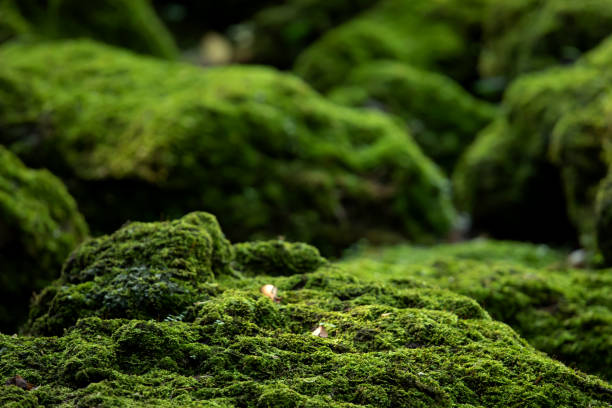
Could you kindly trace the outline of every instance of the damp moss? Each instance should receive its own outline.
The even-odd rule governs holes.
[[[0,15],[0,27],[9,26],[10,38],[26,36],[31,40],[37,40],[86,37],[111,44],[124,47],[140,53],[149,54],[159,57],[173,59],[178,53],[173,39],[147,0],[109,0],[97,1],[94,10],[85,2],[74,0],[1,0],[0,8],[5,14]],[[0,44],[3,40],[3,30],[0,28]]]
[[[584,53],[594,47],[609,35],[609,27],[612,22],[612,6],[607,0],[592,0],[577,2],[570,0],[516,0],[492,2],[484,22],[484,43],[479,63],[481,74],[486,77],[496,77],[507,83],[520,74],[539,70],[560,64],[568,64],[574,62]]]
[[[295,72],[320,91],[327,91],[332,87],[342,83],[352,69],[365,63],[381,59],[401,61],[423,68],[444,72],[459,81],[469,84],[474,75],[473,70],[479,51],[477,40],[480,26],[488,0],[479,0],[467,2],[452,0],[431,1],[421,0],[416,1],[386,0],[327,33],[305,50],[298,58],[294,66]]]
[[[538,230],[565,236],[568,242],[575,233],[565,227],[568,216],[581,244],[593,252],[596,248],[594,203],[598,185],[607,173],[608,162],[606,156],[607,125],[605,118],[612,105],[608,90],[612,79],[608,73],[604,62],[611,54],[612,48],[609,40],[588,54],[572,67],[552,69],[520,78],[508,89],[503,102],[503,115],[479,135],[460,161],[454,176],[454,183],[458,205],[472,214],[475,225],[505,238],[521,239],[532,233],[540,239],[539,233],[527,227],[522,233],[519,229],[531,224]],[[523,220],[518,230],[512,223],[515,218]]]
[[[285,236],[291,240],[314,243],[326,254],[348,246],[362,237],[404,237],[424,242],[445,234],[453,219],[449,184],[436,166],[423,154],[407,132],[383,114],[333,105],[297,78],[265,67],[227,67],[204,70],[184,64],[154,61],[84,40],[32,46],[12,44],[0,52],[4,62],[0,68],[0,139],[27,162],[46,166],[65,178],[93,228],[108,231],[128,220],[154,220],[177,217],[192,209],[216,212],[231,240],[240,241]]]
[[[306,273],[314,271],[326,263],[326,261],[315,247],[302,243],[291,243],[279,240],[269,241],[250,242],[235,244],[233,247],[235,255],[234,260],[236,269],[243,272],[254,274],[277,275],[290,275],[300,273]]]
[[[612,283],[609,270],[582,270],[570,269],[566,266],[563,254],[543,246],[531,246],[521,243],[485,241],[476,241],[430,248],[417,248],[406,246],[369,252],[344,262],[339,265],[358,278],[371,281],[391,283],[398,287],[423,285],[427,287],[442,288],[474,298],[493,318],[507,323],[536,348],[569,365],[608,379],[612,379],[612,342],[612,298],[608,289]]]
[[[427,71],[394,61],[379,61],[361,65],[353,70],[341,86],[332,89],[329,96],[334,101],[352,106],[379,109],[397,116],[407,124],[415,140],[426,154],[445,169],[451,171],[460,154],[471,142],[479,131],[492,121],[497,111],[492,105],[478,100],[449,78],[437,73]]]
[[[7,333],[14,332],[27,315],[28,304],[33,291],[40,290],[59,275],[61,265],[66,257],[88,233],[88,228],[74,201],[60,180],[47,171],[28,168],[13,154],[0,145],[0,264],[2,268],[0,275],[0,331]]]

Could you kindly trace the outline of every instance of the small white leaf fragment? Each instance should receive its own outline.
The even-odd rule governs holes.
[[[323,338],[328,338],[328,334],[326,329],[321,325],[320,324],[317,328],[312,331],[312,335]]]
[[[392,315],[392,313],[384,313],[380,315],[380,317],[384,318],[388,317]]]
[[[266,285],[265,285],[260,288],[260,292],[265,296],[269,298],[273,301],[278,303],[279,301],[280,303],[280,299],[277,295],[278,289],[274,285],[268,284]]]

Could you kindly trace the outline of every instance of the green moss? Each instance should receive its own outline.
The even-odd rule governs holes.
[[[492,2],[484,22],[484,45],[480,60],[480,70],[483,75],[501,77],[506,82],[523,73],[542,69],[563,63],[570,63],[576,60],[585,52],[592,48],[609,35],[609,27],[612,22],[612,6],[607,0],[593,0],[577,2],[570,0],[515,0]]]
[[[507,323],[536,348],[570,365],[608,379],[612,378],[612,342],[612,298],[608,289],[612,283],[609,270],[580,270],[566,269],[562,255],[545,247],[502,242],[476,241],[466,243],[430,248],[414,248],[406,246],[368,253],[344,262],[340,266],[361,279],[379,282],[390,282],[400,287],[406,285],[410,287],[421,285],[444,288],[473,298],[488,311],[493,318]]]
[[[247,22],[243,28],[251,32],[253,43],[250,47],[251,56],[250,61],[260,63],[270,64],[282,68],[289,68],[302,50],[326,32],[364,10],[378,3],[380,0],[292,0],[281,4],[268,7],[257,13]]]
[[[271,275],[289,275],[302,273],[306,273],[314,271],[326,263],[326,260],[320,256],[319,252],[316,248],[306,244],[300,243],[290,243],[278,240],[274,241],[247,242],[233,245],[235,256],[234,260],[236,269],[249,273]]]
[[[8,14],[4,15],[0,14],[0,27],[8,25],[10,37],[27,34],[29,38],[37,40],[86,37],[127,48],[137,52],[171,59],[177,57],[177,50],[173,40],[147,0],[109,0],[97,1],[94,11],[86,2],[75,0],[1,0],[0,9]],[[0,42],[3,40],[2,28],[0,28]]]
[[[538,232],[524,226],[537,225],[536,229],[552,235],[571,237],[572,231],[559,231],[568,217],[578,232],[580,243],[592,251],[596,246],[594,235],[594,205],[596,192],[600,181],[608,173],[604,150],[607,131],[606,115],[612,105],[608,90],[611,79],[603,63],[611,53],[607,42],[570,68],[557,68],[523,77],[510,87],[504,98],[504,115],[480,134],[461,160],[453,179],[459,206],[471,213],[477,226],[501,237],[534,239]],[[512,224],[517,219],[522,219],[518,232]]]
[[[13,154],[0,145],[0,264],[2,268],[0,275],[0,331],[7,333],[13,332],[26,317],[29,301],[33,291],[40,290],[59,274],[62,263],[70,252],[88,233],[87,226],[74,201],[61,181],[45,170],[34,170],[28,168]]]
[[[415,140],[427,155],[448,171],[452,169],[461,152],[468,146],[478,132],[492,120],[496,112],[494,107],[473,97],[452,80],[442,75],[418,69],[405,64],[391,61],[380,61],[361,65],[353,70],[347,80],[340,86],[332,90],[329,95],[332,100],[352,106],[376,108],[396,115],[406,122]]]
[[[30,313],[29,331],[36,333],[60,333],[83,316],[95,316],[133,318],[154,318],[161,319],[181,313],[196,297],[206,291],[215,290],[206,282],[211,282],[215,275],[230,273],[229,265],[233,256],[232,248],[223,235],[215,218],[207,213],[192,213],[176,221],[160,223],[131,223],[111,235],[98,238],[86,242],[73,252],[64,265],[60,278],[35,298]]]
[[[299,56],[294,67],[295,71],[318,90],[326,91],[342,82],[353,68],[365,63],[382,59],[399,61],[417,66],[441,71],[460,81],[469,83],[473,76],[473,67],[479,51],[476,39],[488,0],[477,0],[468,2],[455,0],[425,1],[386,0],[355,18],[330,31],[314,43]]]
[[[5,47],[0,54],[5,63],[0,68],[0,140],[30,163],[45,165],[66,178],[93,228],[109,231],[129,219],[154,220],[178,216],[193,208],[216,212],[231,239],[239,241],[280,236],[316,244],[325,254],[345,247],[365,236],[375,241],[388,236],[427,241],[445,234],[453,218],[448,182],[400,126],[381,114],[343,107],[327,101],[295,77],[262,67],[231,67],[205,70],[187,65],[150,60],[84,41],[34,46],[15,45]]]

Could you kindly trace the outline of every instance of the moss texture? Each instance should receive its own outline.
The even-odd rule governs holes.
[[[516,0],[492,2],[484,22],[484,45],[479,62],[481,75],[500,77],[506,82],[523,73],[543,69],[554,65],[571,63],[576,60],[585,52],[591,49],[610,34],[609,28],[612,23],[612,4],[606,0],[590,0],[577,2],[570,0]]]
[[[606,379],[612,379],[612,298],[609,290],[612,280],[610,270],[582,270],[568,269],[565,265],[563,254],[542,246],[534,246],[507,242],[475,241],[467,243],[429,248],[414,248],[406,246],[371,252],[345,262],[340,266],[360,279],[379,282],[389,282],[400,287],[422,285],[447,289],[473,298],[495,319],[507,323],[536,348],[565,363]]]
[[[78,210],[75,202],[66,189],[62,182],[47,171],[29,169],[11,152],[0,145],[0,332],[9,333],[15,332],[18,324],[25,319],[32,292],[41,289],[58,276],[64,259],[88,233],[87,225]]]
[[[442,75],[412,67],[402,63],[391,61],[379,61],[362,65],[353,70],[343,85],[333,89],[329,95],[332,100],[352,106],[380,109],[398,116],[406,122],[415,140],[426,154],[445,169],[450,172],[461,153],[472,141],[478,132],[493,120],[497,110],[491,105],[478,100],[472,96],[451,79]]]
[[[299,407],[391,407],[398,406],[435,407],[583,406],[604,407],[612,403],[612,389],[607,383],[567,367],[536,351],[505,324],[494,321],[474,300],[448,291],[409,284],[395,285],[359,280],[337,266],[326,265],[314,272],[280,276],[256,275],[246,278],[223,272],[230,249],[211,215],[196,212],[174,222],[129,225],[110,237],[125,236],[126,242],[111,242],[109,236],[82,246],[66,264],[64,271],[81,271],[75,278],[92,275],[90,264],[76,262],[81,258],[100,264],[133,265],[133,259],[190,277],[191,266],[205,275],[191,283],[202,288],[215,285],[217,290],[183,294],[185,310],[179,315],[163,317],[167,310],[160,308],[156,320],[85,318],[69,325],[61,337],[15,337],[0,335],[0,378],[7,379],[17,374],[37,387],[28,392],[12,385],[2,386],[1,402],[18,406],[122,406]],[[275,284],[282,299],[275,303],[258,292],[262,284]],[[160,241],[151,238],[149,232],[162,237],[172,256],[159,255]],[[184,229],[196,243],[193,253],[175,249],[190,247]],[[321,326],[326,328],[327,337],[313,336],[312,329]],[[112,268],[96,269],[97,278],[115,273]],[[146,229],[148,234],[138,234],[133,229]],[[64,288],[80,285],[64,282]],[[279,249],[268,245],[272,254]]]
[[[295,274],[312,272],[316,270],[327,262],[319,253],[315,247],[302,243],[289,243],[284,241],[277,240],[273,241],[247,242],[233,245],[235,255],[234,260],[234,266],[237,270],[251,274],[266,275],[273,275]]]
[[[368,62],[383,59],[400,61],[424,68],[442,71],[460,82],[468,84],[474,79],[474,68],[479,52],[478,40],[482,21],[488,0],[472,0],[468,1],[446,0],[429,1],[425,0],[410,1],[400,0],[386,0],[346,23],[330,31],[305,50],[298,58],[294,67],[295,71],[318,90],[325,91],[342,82],[352,69]]]
[[[523,77],[513,84],[504,97],[504,115],[480,134],[461,160],[453,179],[459,206],[472,213],[476,227],[482,227],[502,237],[526,238],[525,233],[538,233],[528,227],[522,232],[512,225],[515,219],[522,219],[521,226],[533,225],[540,230],[558,233],[568,217],[578,232],[580,244],[592,250],[596,247],[595,232],[595,198],[600,181],[606,176],[608,164],[606,157],[608,134],[607,114],[610,110],[610,95],[608,91],[612,80],[606,66],[612,52],[612,42],[608,41],[588,54],[575,65],[568,68],[557,68]]]
[[[5,63],[0,68],[0,139],[27,162],[46,165],[66,180],[93,228],[109,230],[128,220],[157,220],[200,209],[216,211],[230,238],[237,241],[282,235],[289,239],[315,243],[326,253],[348,245],[365,236],[375,240],[392,235],[424,241],[444,234],[453,219],[449,185],[436,166],[427,159],[400,125],[381,114],[342,107],[325,100],[297,78],[262,67],[232,67],[204,70],[181,64],[155,61],[84,41],[34,46],[14,45],[5,47],[0,54]]]
[[[111,44],[124,47],[140,53],[149,54],[164,58],[175,58],[178,53],[173,39],[157,16],[147,0],[105,0],[97,1],[94,11],[87,2],[76,0],[1,0],[0,5],[0,38],[0,44],[7,37],[4,33],[4,28],[8,25],[10,37],[26,35],[33,40],[86,37]]]

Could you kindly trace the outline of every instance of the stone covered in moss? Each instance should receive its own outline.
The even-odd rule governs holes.
[[[13,154],[0,145],[0,332],[11,333],[25,320],[30,299],[33,291],[41,289],[59,275],[61,265],[69,253],[88,234],[88,228],[74,201],[61,181],[45,170],[34,170],[28,168]]]
[[[476,227],[487,230],[502,237],[534,239],[540,230],[552,235],[571,237],[572,232],[563,227],[568,214],[573,226],[578,229],[581,244],[593,251],[596,246],[594,235],[595,216],[594,202],[599,183],[606,176],[608,164],[605,154],[608,126],[606,119],[611,99],[609,90],[612,82],[607,63],[612,53],[612,42],[608,41],[587,55],[571,68],[557,68],[523,77],[511,86],[504,98],[504,115],[480,134],[461,161],[453,178],[459,206],[472,214]]]
[[[490,0],[463,1],[451,0],[432,1],[426,0],[407,1],[403,0],[385,0],[366,12],[330,31],[314,43],[299,56],[294,67],[295,71],[318,90],[326,91],[342,82],[353,68],[365,63],[382,59],[399,61],[423,68],[438,70],[467,85],[474,79],[474,68],[479,52],[477,39],[486,6]]]
[[[271,241],[249,242],[237,244],[233,245],[235,256],[235,268],[241,271],[252,274],[279,275],[289,275],[301,273],[306,273],[314,271],[326,263],[326,260],[321,256],[316,248],[303,243],[290,243],[279,240]]]
[[[0,43],[5,39],[26,35],[37,40],[86,37],[127,48],[137,52],[165,58],[175,58],[178,52],[171,36],[157,16],[147,0],[98,0],[93,9],[88,2],[77,0],[1,0],[0,6]],[[9,28],[8,36],[3,32]]]
[[[494,107],[473,97],[448,77],[409,66],[405,64],[391,61],[380,61],[363,65],[353,70],[343,85],[333,89],[329,95],[332,100],[353,106],[380,109],[398,116],[407,123],[412,135],[425,153],[446,170],[450,171],[461,153],[470,143],[478,132],[492,120],[496,112]]]
[[[79,317],[90,316],[116,317],[137,319],[162,318],[180,313],[206,290],[213,290],[205,283],[214,281],[214,276],[231,272],[229,265],[233,257],[232,247],[225,238],[215,218],[207,213],[192,213],[176,221],[157,223],[131,223],[112,234],[88,241],[73,252],[64,265],[60,278],[35,298],[30,314],[31,321],[28,330],[35,333],[61,333],[63,329],[74,324]]]
[[[485,76],[502,78],[506,82],[523,73],[543,69],[551,66],[575,61],[585,52],[591,49],[610,34],[609,28],[612,23],[612,3],[606,0],[575,1],[571,0],[512,0],[492,2],[484,22],[484,45],[479,62],[481,74]]]
[[[447,289],[473,298],[488,311],[493,318],[507,323],[536,348],[570,365],[612,380],[612,295],[609,289],[612,284],[611,270],[581,270],[567,269],[562,255],[545,247],[503,242],[475,241],[467,243],[434,247],[429,249],[404,246],[371,253],[345,262],[341,266],[359,278],[379,282],[389,282],[399,287],[423,285]]]
[[[7,144],[27,162],[46,165],[66,179],[93,227],[108,230],[128,220],[152,220],[180,215],[189,210],[209,210],[217,213],[230,238],[237,241],[283,235],[289,239],[314,243],[326,253],[346,246],[365,236],[374,240],[391,235],[425,241],[445,233],[453,216],[448,182],[400,126],[381,114],[342,107],[325,100],[297,78],[262,67],[232,67],[203,70],[188,65],[150,60],[85,41],[40,46],[8,45],[0,53],[4,62],[0,68],[0,141]]]

